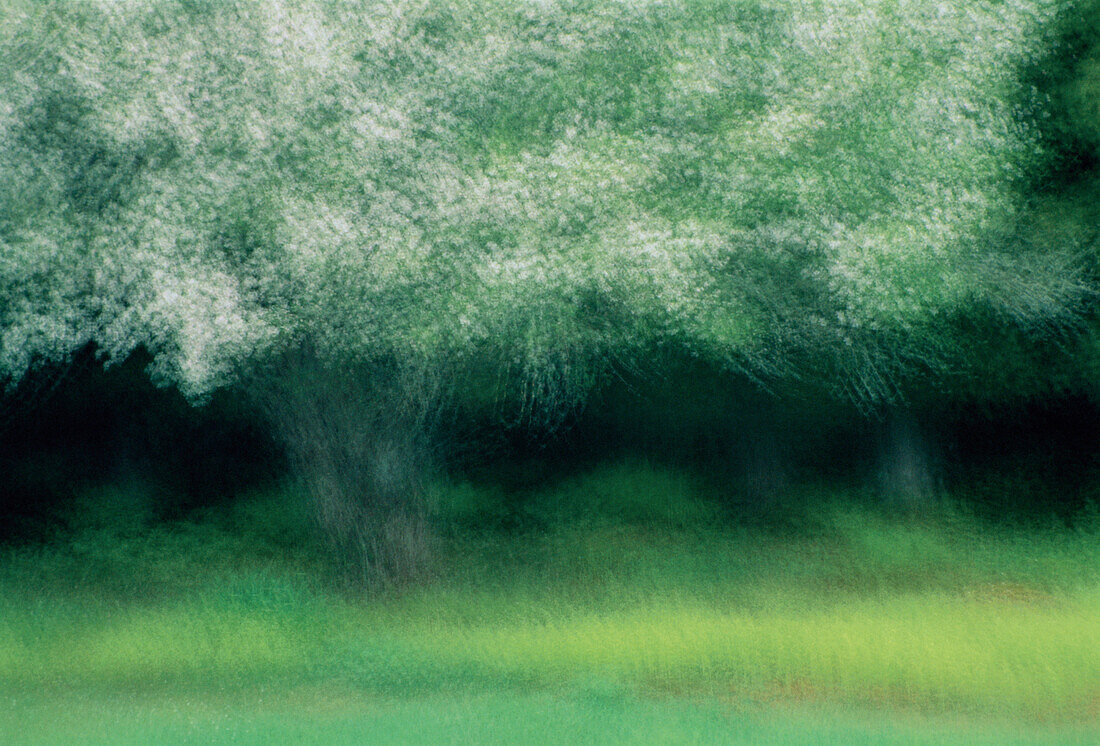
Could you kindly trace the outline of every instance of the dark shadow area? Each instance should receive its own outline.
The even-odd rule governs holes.
[[[10,416],[0,437],[0,541],[44,538],[64,524],[63,516],[77,493],[103,485],[138,485],[155,497],[152,518],[171,519],[203,506],[226,501],[245,490],[278,479],[285,470],[282,456],[241,397],[227,390],[217,393],[203,406],[193,406],[174,390],[154,387],[145,372],[150,357],[141,352],[120,365],[105,368],[93,359],[68,371],[65,379],[50,392],[50,380],[62,372],[55,368],[40,369],[8,397]],[[45,392],[32,397],[29,392]]]
[[[996,406],[959,405],[949,423],[949,475],[956,495],[967,500],[978,513],[993,517],[1056,517],[1068,521],[1082,511],[1095,507],[1100,496],[1100,406],[1091,398],[1076,393],[1063,396],[1002,403]]]
[[[990,403],[956,402],[916,406],[899,418],[887,411],[870,417],[843,403],[765,390],[756,383],[694,359],[672,361],[656,375],[611,379],[580,408],[549,428],[521,422],[506,426],[487,418],[465,418],[460,408],[450,413],[439,433],[440,472],[501,491],[512,504],[501,522],[532,513],[525,504],[550,486],[611,462],[649,463],[698,476],[730,521],[749,525],[781,523],[813,508],[813,496],[832,492],[894,510],[888,493],[905,488],[906,470],[918,472],[919,489],[962,502],[987,519],[1052,519],[1066,522],[1096,506],[1100,491],[1100,408],[1092,398],[1077,394]],[[148,521],[183,519],[197,509],[228,504],[241,495],[275,485],[291,473],[286,455],[245,396],[222,390],[201,406],[193,406],[173,390],[154,387],[145,372],[149,357],[142,353],[108,370],[93,360],[74,368],[50,391],[57,370],[42,370],[5,400],[12,413],[0,438],[0,541],[44,540],[80,521],[74,502],[83,491],[110,487],[146,495]]]

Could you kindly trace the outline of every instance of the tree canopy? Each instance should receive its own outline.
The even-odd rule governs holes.
[[[1096,57],[1073,63],[1074,79],[1040,88],[1035,72],[1054,52],[1061,17],[1077,7],[1057,0],[967,0],[963,2],[840,0],[602,0],[375,2],[368,0],[159,0],[54,2],[9,5],[0,27],[0,376],[13,386],[37,363],[59,360],[92,342],[107,360],[121,360],[141,346],[153,354],[153,376],[197,399],[233,381],[242,365],[308,341],[325,359],[440,365],[482,360],[526,399],[581,396],[605,367],[669,347],[763,377],[809,376],[858,401],[888,399],[905,375],[945,372],[968,354],[966,326],[981,318],[1010,335],[1046,339],[1086,324],[1095,292],[1092,226],[1075,203],[1035,193],[1061,155],[1050,124],[1056,110],[1093,121],[1072,136],[1094,148]]]

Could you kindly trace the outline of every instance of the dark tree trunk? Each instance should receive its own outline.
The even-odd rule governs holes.
[[[939,460],[933,440],[910,410],[894,409],[886,414],[877,438],[876,461],[876,487],[885,504],[905,510],[918,510],[929,505],[936,497],[939,481]]]
[[[272,370],[256,376],[251,390],[282,442],[297,476],[314,507],[319,526],[331,544],[348,580],[369,587],[400,585],[419,578],[428,569],[433,552],[424,491],[430,466],[430,415],[437,393],[423,376],[391,366],[348,366],[342,369],[321,363],[308,349],[288,355]]]

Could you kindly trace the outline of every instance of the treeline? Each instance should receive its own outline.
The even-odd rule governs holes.
[[[954,464],[968,461],[964,423],[1041,408],[1091,411],[1100,371],[1097,301],[1100,285],[1100,11],[1093,1],[1042,0],[886,3],[864,1],[486,2],[113,2],[10,3],[0,33],[0,372],[11,472],[35,471],[21,455],[38,440],[59,453],[106,450],[72,475],[150,473],[197,494],[230,494],[257,474],[291,470],[335,548],[372,583],[414,578],[431,541],[426,489],[438,473],[498,469],[511,460],[566,464],[616,450],[692,462],[729,483],[747,506],[769,505],[806,474],[841,472],[907,509],[933,498]],[[34,475],[10,478],[18,505],[36,505]],[[89,358],[86,384],[66,382],[37,409],[64,371]],[[36,425],[6,413],[48,409]]]

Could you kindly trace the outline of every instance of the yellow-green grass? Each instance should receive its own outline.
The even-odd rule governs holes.
[[[476,697],[490,709],[550,697],[560,707],[589,707],[589,699],[623,701],[640,712],[686,702],[675,707],[822,707],[844,712],[879,711],[910,716],[987,718],[1100,736],[1100,532],[1087,520],[1077,528],[991,526],[947,508],[899,518],[823,499],[796,530],[739,529],[711,517],[687,524],[677,516],[708,512],[676,509],[676,520],[641,519],[636,498],[630,520],[544,521],[538,530],[453,532],[444,539],[432,579],[420,586],[370,597],[329,582],[324,557],[301,542],[278,543],[279,523],[243,531],[240,517],[210,516],[202,523],[141,530],[84,532],[65,545],[8,551],[0,563],[0,692],[40,691],[65,701],[120,692],[184,693],[203,702],[214,692],[338,691],[388,712],[432,701],[458,719],[456,697]],[[15,698],[14,710],[31,714],[38,701]],[[580,704],[562,705],[561,692],[582,692]],[[584,480],[563,486],[575,497]]]
[[[50,744],[170,745],[177,744],[389,744],[432,745],[528,744],[582,746],[590,744],[799,744],[858,746],[869,744],[913,745],[1018,746],[1024,744],[1094,744],[1096,733],[1081,723],[1023,723],[1007,719],[884,712],[857,708],[771,705],[706,698],[647,697],[584,686],[557,692],[519,692],[437,693],[403,698],[367,696],[358,691],[328,687],[240,692],[208,692],[20,693],[2,696],[0,731],[7,746]]]

